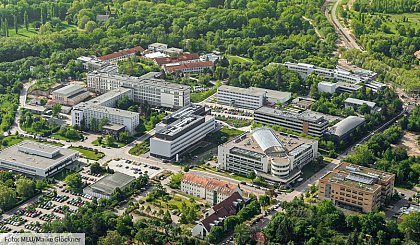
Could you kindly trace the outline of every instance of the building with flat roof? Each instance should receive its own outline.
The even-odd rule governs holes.
[[[338,142],[346,140],[357,128],[361,127],[365,123],[365,119],[361,117],[353,116],[348,116],[348,117],[342,120],[331,127],[329,129],[327,134],[330,139],[336,142]]]
[[[168,50],[168,46],[167,44],[159,43],[153,43],[148,45],[148,50],[150,51],[157,52],[161,52],[163,53],[167,48]]]
[[[232,184],[225,181],[219,180],[214,178],[210,178],[198,175],[191,173],[185,173],[181,181],[181,192],[200,198],[205,200],[212,205],[216,205],[230,196],[235,192],[242,194],[242,192],[238,185]]]
[[[52,92],[53,100],[55,102],[64,105],[74,106],[89,97],[89,93],[85,87],[78,85],[77,85],[72,84],[56,90]]]
[[[139,113],[127,111],[115,108],[118,100],[125,96],[127,96],[133,100],[133,90],[128,88],[121,87],[108,92],[89,101],[81,103],[73,107],[72,114],[72,125],[85,126],[88,128],[97,127],[91,123],[98,123],[101,119],[105,118],[109,121],[107,122],[113,124],[123,125],[126,131],[130,134],[135,134],[135,129],[139,124]]]
[[[134,57],[137,53],[145,51],[144,50],[142,47],[138,46],[136,47],[126,49],[99,57],[97,58],[102,61],[115,62],[128,59],[130,57]]]
[[[183,63],[174,63],[168,64],[163,66],[163,70],[168,73],[174,73],[178,72],[185,73],[199,73],[204,72],[207,70],[213,70],[214,64],[212,61],[195,61],[197,62]]]
[[[88,186],[83,189],[83,194],[87,194],[93,197],[109,199],[116,189],[118,188],[122,190],[126,189],[136,178],[132,176],[119,172],[115,172],[114,174],[110,174],[100,179],[96,182]]]
[[[155,58],[154,60],[155,64],[159,66],[160,67],[168,66],[169,65],[176,64],[180,65],[181,64],[192,63],[200,61],[200,59],[199,54],[195,53],[190,53],[192,54],[181,54],[176,56],[172,56],[160,58]]]
[[[48,177],[60,171],[78,159],[79,155],[79,152],[70,149],[57,147],[52,145],[35,142],[33,141],[26,140],[9,147],[0,152],[0,168],[19,172],[33,176],[44,177]]]
[[[165,80],[154,78],[161,73],[152,72],[139,77],[136,77],[118,74],[112,74],[105,72],[94,71],[87,74],[87,83],[90,90],[101,93],[104,93],[117,88],[124,87],[133,89],[134,93],[134,97],[133,98],[135,102],[146,103],[152,106],[178,109],[190,104],[190,86],[165,82]]]
[[[221,85],[218,89],[216,96],[217,99],[217,103],[222,104],[229,105],[242,108],[254,109],[258,109],[268,103],[269,104],[284,103],[291,99],[291,93],[287,92],[278,91],[261,88],[253,87],[247,88],[243,88],[225,85]]]
[[[250,172],[255,172],[257,176],[260,176],[270,182],[287,184],[292,182],[298,178],[301,174],[301,168],[318,156],[318,141],[284,133],[276,132],[272,128],[262,127],[254,129],[251,133],[246,133],[218,147],[218,165],[220,169],[245,176]]]
[[[346,108],[351,108],[356,109],[364,104],[365,104],[369,107],[371,112],[375,112],[380,111],[380,108],[376,106],[376,103],[374,102],[368,101],[352,98],[348,98],[344,101],[345,107]]]
[[[342,163],[319,180],[319,188],[318,195],[321,200],[328,199],[333,201],[333,203],[341,207],[361,212],[371,212],[378,209],[384,203],[387,198],[390,198],[393,193],[395,178],[396,175],[374,169],[348,163]]]
[[[186,153],[190,150],[209,133],[215,130],[215,117],[210,115],[210,111],[199,105],[189,105],[175,112],[169,116],[165,117],[161,124],[156,125],[156,132],[154,137],[150,139],[150,154],[156,157],[166,159],[174,159],[178,160],[181,155]]]
[[[269,125],[277,125],[296,132],[302,132],[306,134],[318,137],[322,137],[327,130],[328,126],[328,121],[321,115],[317,113],[314,113],[308,110],[300,112],[301,111],[292,111],[280,110],[268,107],[262,107],[254,111],[254,121],[258,123]]]

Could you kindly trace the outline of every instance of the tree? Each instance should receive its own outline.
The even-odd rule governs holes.
[[[169,186],[174,189],[180,189],[181,183],[181,181],[184,175],[182,172],[179,172],[179,173],[172,175],[170,181]]]
[[[256,178],[256,174],[255,171],[252,170],[247,173],[247,178],[251,179],[255,179]]]
[[[126,132],[120,132],[118,136],[118,141],[124,143],[128,143],[129,139],[128,133]]]
[[[252,238],[252,232],[249,226],[243,223],[235,226],[234,233],[234,235],[235,243],[239,245],[244,245],[249,244]]]
[[[85,28],[86,32],[90,33],[93,32],[96,27],[96,23],[93,21],[91,20],[87,22],[85,26]]]
[[[107,135],[106,137],[105,135],[105,144],[109,146],[110,146],[114,145],[115,141],[115,140],[111,135]]]
[[[170,214],[168,210],[167,210],[164,215],[163,218],[163,222],[166,224],[171,224],[172,222],[171,214]]]
[[[228,231],[233,230],[238,223],[239,225],[239,220],[237,216],[235,214],[234,216],[230,216],[225,219],[224,222],[224,229]]]
[[[400,225],[401,230],[407,235],[409,236],[412,241],[419,241],[420,237],[420,212],[416,211],[413,211],[406,215]]]
[[[268,206],[270,203],[270,197],[266,195],[261,195],[259,198],[259,202],[261,206]]]
[[[27,198],[32,197],[35,193],[35,187],[36,189],[35,183],[33,180],[26,178],[21,178],[16,181],[16,190],[19,195],[25,198]]]
[[[18,27],[17,16],[15,13],[13,16],[14,23],[15,33],[18,34]]]
[[[101,237],[99,240],[98,244],[101,245],[111,245],[120,244],[124,244],[124,239],[118,232],[118,231],[109,230],[108,229],[107,234],[105,237]]]
[[[80,192],[83,186],[83,184],[81,176],[79,173],[75,173],[68,175],[65,179],[65,181],[70,190],[77,191],[75,192]]]
[[[28,31],[29,28],[28,15],[27,11],[25,9],[24,16],[24,25],[27,31]]]
[[[119,99],[118,100],[116,106],[117,104],[117,108],[121,109],[126,110],[133,104],[133,100],[128,97],[128,95],[125,95],[123,96]]]
[[[59,115],[60,112],[61,114],[61,108],[62,108],[61,104],[56,103],[56,105],[55,103],[52,107],[53,116],[55,116],[55,117]]]
[[[90,166],[90,172],[94,174],[102,173],[106,170],[97,162],[93,163]]]
[[[210,231],[207,237],[208,242],[216,244],[217,243],[221,241],[224,236],[224,231],[222,226],[214,226]]]
[[[9,208],[14,206],[16,202],[16,193],[13,189],[1,184],[0,185],[0,209],[4,211],[5,210],[9,209]]]

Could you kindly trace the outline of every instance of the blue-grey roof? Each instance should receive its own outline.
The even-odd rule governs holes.
[[[252,133],[254,139],[258,144],[263,151],[267,153],[269,153],[266,151],[273,152],[284,152],[285,150],[284,146],[282,144],[278,138],[277,138],[272,129],[266,127],[262,127],[260,128],[256,128]]]
[[[342,120],[333,126],[332,126],[330,130],[330,134],[340,137],[344,135],[351,130],[363,123],[365,120],[364,118],[355,116],[350,116]]]

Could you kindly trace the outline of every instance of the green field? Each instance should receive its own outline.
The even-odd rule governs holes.
[[[239,128],[249,126],[252,124],[252,120],[250,120],[246,119],[244,120],[232,118],[221,117],[219,116],[215,118],[217,119],[217,120],[225,122],[231,126],[237,128]]]
[[[106,146],[114,148],[120,148],[125,146],[126,144],[119,142],[115,142],[111,144],[106,144],[104,139],[103,141],[102,139],[101,145],[98,140],[97,138],[96,140],[92,141],[92,144],[96,146]]]
[[[42,143],[48,144],[56,146],[63,146],[62,144],[58,143],[43,141],[38,140],[36,139],[25,137],[18,136],[12,135],[14,136],[7,136],[2,139],[2,143],[0,147],[0,149],[4,149],[5,148],[16,144],[21,142],[25,140],[29,140]],[[3,141],[8,143],[4,143],[3,145]]]
[[[72,149],[80,152],[82,156],[88,159],[97,161],[98,160],[104,157],[106,155],[102,152],[99,152],[95,153],[95,151],[84,149],[80,147],[69,147],[69,149]]]
[[[78,140],[70,139],[63,136],[59,134],[52,134],[51,136],[59,140],[69,141],[72,142],[76,142],[80,140]]]
[[[129,150],[129,154],[133,155],[138,156],[147,152],[151,149],[149,149],[150,144],[150,140],[147,140],[143,142],[139,144],[138,144],[134,147]]]
[[[227,59],[230,61],[235,61],[241,63],[253,63],[253,60],[249,58],[233,55],[226,55]]]
[[[39,34],[39,31],[30,25],[30,26],[27,31],[26,28],[23,26],[19,26],[18,28],[18,32],[16,35],[15,29],[14,27],[10,28],[9,29],[9,37],[13,37],[28,38],[35,36]],[[67,21],[62,21],[59,28],[58,31],[60,31],[68,29],[75,29],[78,27],[75,25],[69,25]],[[53,29],[52,27],[53,31],[56,31],[58,30],[56,30],[54,30],[54,26]]]

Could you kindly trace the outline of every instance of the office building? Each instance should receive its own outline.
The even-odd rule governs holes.
[[[9,147],[0,152],[0,168],[8,170],[12,170],[32,176],[43,177],[49,177],[59,172],[77,160],[79,156],[79,152],[73,150],[27,140],[26,140]]]
[[[115,172],[114,174],[110,174],[100,179],[96,182],[88,186],[83,189],[83,194],[87,194],[98,199],[102,198],[109,199],[114,192],[118,188],[122,190],[126,189],[135,179],[135,177],[119,172]]]
[[[200,73],[204,72],[208,70],[209,71],[213,70],[214,64],[212,61],[196,61],[198,62],[186,63],[176,63],[168,64],[163,66],[163,70],[167,73],[174,73],[178,72],[185,73]]]
[[[176,56],[172,56],[160,58],[155,58],[154,60],[155,64],[162,68],[166,66],[179,65],[183,64],[199,62],[200,60],[200,58],[198,54],[196,53],[192,53],[190,54],[181,54]]]
[[[87,98],[89,97],[89,93],[86,88],[79,85],[69,85],[52,92],[53,100],[56,103],[60,103],[58,104],[73,106],[81,102]]]
[[[118,51],[110,54],[99,57],[98,58],[99,60],[104,61],[112,62],[116,62],[128,59],[128,58],[136,56],[137,53],[140,53],[144,51],[144,50],[142,47],[138,46],[136,47],[135,47]]]
[[[319,188],[318,195],[321,200],[327,199],[333,201],[333,203],[341,207],[361,212],[371,212],[378,209],[382,205],[383,205],[386,199],[391,197],[393,190],[396,175],[374,169],[369,168],[347,163],[342,163],[319,180]]]
[[[197,237],[204,239],[209,233],[212,228],[216,226],[224,227],[224,221],[227,217],[235,215],[244,207],[249,203],[249,199],[242,197],[238,192],[231,193],[233,194],[218,204],[214,206],[205,214],[203,219],[198,222],[196,226],[193,227],[192,231],[192,236]]]
[[[192,196],[198,197],[205,200],[212,205],[215,205],[221,202],[230,196],[235,192],[242,194],[242,192],[238,185],[232,184],[225,181],[217,180],[219,179],[210,178],[190,173],[185,173],[181,181],[181,192],[185,193]]]
[[[234,87],[234,86],[223,85],[218,88],[216,96],[217,100],[217,103],[227,105],[243,108],[252,109],[257,109],[268,103],[269,104],[284,103],[291,99],[291,93],[278,91],[255,87],[245,88]]]
[[[287,184],[296,180],[301,174],[301,168],[316,158],[318,154],[318,141],[283,133],[275,132],[272,128],[262,127],[254,129],[251,133],[244,134],[218,147],[218,165],[220,169],[245,176],[249,173],[252,172],[272,183],[280,183]]]
[[[365,121],[365,119],[361,117],[353,116],[348,116],[348,117],[342,120],[334,125],[328,130],[327,135],[328,138],[336,142],[344,141],[358,128],[364,125]]]
[[[296,132],[302,132],[309,135],[320,137],[327,131],[328,125],[328,121],[322,115],[312,112],[308,110],[302,112],[298,111],[290,111],[274,109],[269,107],[262,107],[254,111],[254,121],[258,123],[269,125],[277,125]]]
[[[319,83],[318,84],[318,92],[334,93],[337,92],[346,92],[351,93],[359,90],[363,87],[360,85],[351,83],[343,82],[339,82],[333,83],[324,81]]]
[[[370,112],[376,112],[380,111],[380,108],[376,106],[376,103],[374,102],[362,100],[357,99],[353,98],[348,98],[344,101],[345,107],[346,108],[351,108],[356,109],[364,104],[365,104],[370,108]]]
[[[134,93],[134,102],[147,103],[152,106],[159,107],[164,107],[178,109],[190,104],[190,90],[189,86],[166,82],[163,80],[154,77],[161,73],[152,72],[139,77],[135,77],[117,74],[111,74],[104,72],[96,72],[87,73],[87,83],[90,90],[101,93],[104,93],[117,88],[124,87],[133,89]]]
[[[159,43],[153,43],[148,45],[148,51],[157,52],[159,52],[164,53],[167,48],[168,50],[168,46],[167,44]]]
[[[189,105],[177,111],[165,118],[161,123],[156,126],[156,132],[154,137],[150,139],[150,154],[153,156],[164,159],[174,159],[178,161],[180,156],[193,149],[199,141],[203,139],[207,134],[215,130],[215,118],[210,115],[210,111],[206,111],[203,106],[195,105]]]
[[[118,100],[125,96],[134,99],[133,90],[128,88],[118,88],[95,98],[87,102],[81,103],[73,107],[72,114],[72,125],[77,125],[81,127],[83,125],[90,129],[94,127],[98,127],[98,123],[105,118],[107,119],[108,123],[122,125],[129,134],[135,134],[135,129],[139,124],[139,113],[131,112],[115,108]]]

